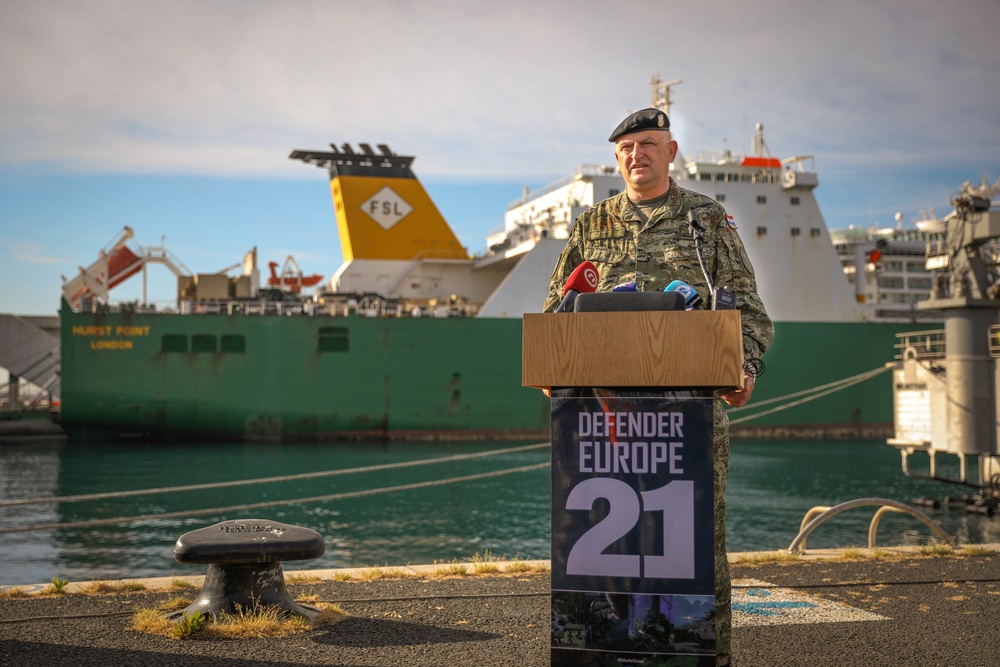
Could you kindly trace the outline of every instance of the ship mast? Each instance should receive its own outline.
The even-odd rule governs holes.
[[[652,106],[664,112],[669,118],[671,101],[670,98],[671,87],[678,84],[682,83],[682,80],[676,80],[668,82],[662,82],[659,75],[654,75],[651,80],[652,94]]]
[[[667,82],[662,82],[659,75],[654,75],[651,80],[652,94],[652,103],[654,107],[662,111],[670,118],[670,110],[671,102],[670,95],[672,86],[682,83],[682,80],[675,80]],[[674,162],[670,164],[670,169],[675,178],[685,178],[686,174],[684,170],[679,168],[675,168],[676,165],[684,165],[686,161],[678,148],[678,152]]]

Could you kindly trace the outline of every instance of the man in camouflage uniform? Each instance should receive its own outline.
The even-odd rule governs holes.
[[[566,280],[579,264],[588,259],[600,272],[598,291],[609,291],[620,283],[634,281],[638,291],[662,291],[672,280],[683,280],[700,293],[710,308],[711,295],[697,256],[695,242],[688,221],[688,211],[695,210],[704,224],[703,256],[714,285],[734,291],[741,318],[745,358],[759,359],[773,338],[773,326],[758,295],[754,273],[742,243],[722,206],[710,198],[678,187],[668,173],[678,148],[669,130],[669,118],[659,109],[646,109],[628,116],[611,135],[619,170],[626,182],[626,192],[597,203],[579,216],[553,272],[544,310],[551,313],[559,305]],[[725,490],[730,458],[727,415],[719,399],[715,401],[713,446],[714,478],[717,665],[730,665],[731,613],[731,586],[725,540]],[[755,378],[747,375],[744,389],[722,395],[720,399],[737,408],[750,400]]]

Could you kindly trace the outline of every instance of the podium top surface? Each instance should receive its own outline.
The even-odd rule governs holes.
[[[567,387],[743,388],[743,355],[739,310],[721,311],[663,311],[524,314],[523,322],[522,385],[536,388]]]

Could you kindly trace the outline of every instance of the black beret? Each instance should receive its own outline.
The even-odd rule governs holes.
[[[649,130],[669,130],[670,126],[669,118],[663,111],[653,108],[647,108],[634,113],[625,118],[615,129],[609,138],[609,142],[615,142],[620,136],[634,132]]]

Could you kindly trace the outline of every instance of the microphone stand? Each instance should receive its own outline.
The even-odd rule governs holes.
[[[688,214],[689,227],[692,235],[695,241],[697,257],[709,290],[709,294],[714,295],[715,291],[714,284],[709,274],[703,252],[703,244],[704,224],[701,220],[696,211],[692,209]]]
[[[692,209],[688,213],[688,220],[691,233],[695,241],[696,251],[699,263],[713,300],[713,308],[718,306],[717,302],[718,298],[713,282],[709,274],[703,253],[703,245],[704,225],[696,211]],[[754,378],[763,373],[764,369],[763,361],[755,357],[748,357],[744,363],[743,368],[745,373]]]

